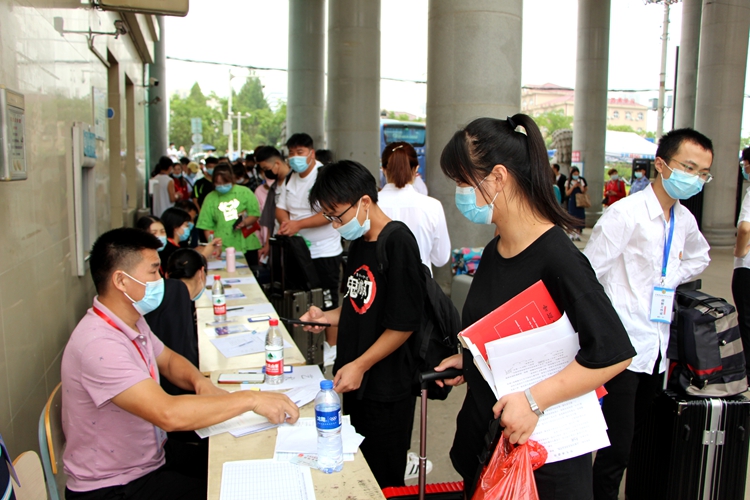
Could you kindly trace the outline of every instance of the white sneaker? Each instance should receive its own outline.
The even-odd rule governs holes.
[[[330,346],[325,340],[323,344],[324,356],[324,366],[332,366],[336,360],[337,352],[337,346]]]
[[[407,456],[407,461],[405,473],[404,480],[408,480],[418,478],[419,474],[419,456],[413,452],[409,452]],[[429,474],[433,468],[433,464],[430,460],[426,460],[426,474]]]

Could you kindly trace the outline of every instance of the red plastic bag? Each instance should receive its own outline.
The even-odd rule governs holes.
[[[500,439],[489,463],[482,472],[474,494],[471,500],[539,500],[533,472],[544,464],[547,458],[547,450],[537,442],[529,440],[522,445],[513,446],[502,434]]]

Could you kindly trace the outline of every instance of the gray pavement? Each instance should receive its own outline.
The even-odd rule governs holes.
[[[433,471],[426,477],[429,483],[460,481],[460,477],[453,468],[448,454],[452,444],[455,431],[455,418],[462,404],[466,392],[465,385],[454,389],[445,401],[428,401],[428,407],[427,458],[433,462]],[[715,248],[710,251],[711,262],[709,266],[699,278],[702,279],[702,290],[709,294],[723,298],[732,303],[731,284],[731,279],[733,268],[732,248]],[[412,452],[419,453],[419,433],[420,411],[418,400],[412,437]],[[585,229],[581,242],[574,242],[578,248],[583,249],[590,235],[590,229]],[[750,500],[750,493],[746,487],[745,499]],[[409,480],[406,484],[416,484],[417,480]],[[624,500],[624,495],[621,490],[620,500]]]

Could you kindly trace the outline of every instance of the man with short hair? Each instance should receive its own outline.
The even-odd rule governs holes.
[[[632,195],[638,192],[643,190],[650,184],[650,180],[648,178],[646,174],[646,168],[643,166],[639,166],[635,168],[634,176],[635,180],[631,184],[629,195]]]
[[[62,357],[62,424],[67,443],[63,458],[67,477],[66,500],[131,499],[206,499],[206,457],[196,456],[197,448],[166,440],[166,432],[197,429],[216,424],[248,411],[253,411],[266,417],[273,423],[296,422],[300,410],[282,394],[241,391],[230,394],[216,387],[188,361],[165,346],[151,331],[143,316],[158,307],[163,297],[164,281],[159,275],[161,242],[149,232],[131,228],[118,228],[103,234],[94,244],[90,260],[91,273],[98,295],[71,335]],[[161,375],[182,389],[194,391],[195,395],[170,396],[159,386]]]
[[[324,310],[335,309],[338,305],[338,293],[342,248],[340,235],[321,214],[313,211],[308,200],[308,195],[318,176],[318,169],[323,165],[316,160],[312,137],[305,133],[292,134],[286,143],[289,153],[288,163],[292,171],[291,178],[280,185],[280,193],[276,208],[276,216],[280,225],[278,234],[292,236],[298,233],[309,242],[310,253],[313,260],[324,295]]]
[[[713,158],[712,140],[697,131],[685,128],[670,131],[660,139],[654,165],[658,175],[654,182],[643,190],[612,205],[602,216],[593,228],[591,237],[584,251],[627,331],[637,354],[628,368],[605,384],[608,394],[604,397],[602,408],[607,424],[611,446],[598,450],[593,469],[594,500],[616,500],[624,471],[628,464],[633,437],[640,429],[651,403],[662,386],[671,317],[671,306],[676,287],[700,274],[709,264],[709,245],[699,230],[693,214],[678,202],[698,194],[711,179],[710,169]]]
[[[266,179],[274,181],[268,188],[268,192],[265,198],[259,223],[263,227],[267,229],[269,235],[274,235],[279,226],[276,216],[276,206],[279,197],[280,185],[284,184],[289,178],[291,171],[289,165],[285,163],[281,153],[274,146],[259,146],[255,151],[254,158],[264,175]],[[266,241],[263,248],[259,249],[259,259],[264,259],[270,254],[270,243]]]
[[[164,211],[172,207],[177,199],[177,194],[175,190],[174,182],[171,176],[174,163],[168,156],[162,156],[159,160],[155,169],[157,173],[149,182],[152,196],[152,214],[157,217],[161,217]]]
[[[205,158],[205,165],[203,178],[196,180],[193,187],[193,198],[201,209],[206,196],[215,189],[213,182],[213,174],[214,168],[219,164],[219,159],[210,156]]]

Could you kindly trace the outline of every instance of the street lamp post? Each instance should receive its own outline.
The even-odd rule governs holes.
[[[657,107],[657,129],[656,134],[657,138],[662,136],[663,132],[665,105],[665,95],[666,73],[667,60],[668,38],[669,14],[670,5],[680,0],[645,0],[645,4],[656,3],[663,3],[664,9],[664,14],[662,30],[661,63],[659,81],[659,93]]]
[[[254,76],[253,74],[245,75],[233,75],[230,69],[229,71],[229,86],[228,107],[227,120],[229,123],[228,146],[228,155],[231,156],[234,151],[233,148],[233,133],[231,129],[232,125],[232,120],[233,116],[232,109],[232,93],[233,95],[232,80],[234,78],[250,78]],[[238,149],[241,153],[239,130],[238,133]],[[239,128],[239,116],[238,118],[238,130]]]

